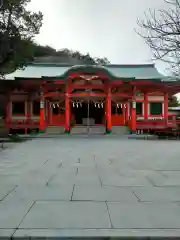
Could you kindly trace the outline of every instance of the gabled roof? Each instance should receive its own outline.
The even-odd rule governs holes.
[[[131,79],[148,80],[160,80],[165,77],[159,73],[155,67],[154,64],[126,65],[115,65],[111,64],[102,66],[92,65],[78,65],[60,64],[44,63],[46,64],[32,63],[23,69],[17,70],[14,72],[5,76],[6,79],[13,80],[16,78],[30,78],[55,77],[61,79],[67,79],[68,75],[72,73],[78,72],[95,73],[102,72],[108,75],[110,79],[115,80],[120,80],[124,78]]]

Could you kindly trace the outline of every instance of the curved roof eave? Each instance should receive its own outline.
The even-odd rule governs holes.
[[[74,66],[67,64],[44,64],[29,64],[25,69],[21,70],[17,70],[13,73],[6,75],[6,79],[14,80],[18,77],[26,79],[34,78],[35,79],[41,79],[50,78],[48,79],[56,78],[67,79],[71,74],[76,73],[99,74],[103,75],[112,80],[116,80],[116,81],[125,79],[134,80],[132,79],[141,80],[152,80],[154,81],[158,79],[165,79],[165,76],[161,75],[158,71],[154,66],[154,64],[129,65],[105,65],[101,66],[95,65],[74,65]]]

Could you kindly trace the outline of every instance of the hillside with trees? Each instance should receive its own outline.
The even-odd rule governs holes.
[[[27,6],[31,0],[5,0],[0,2],[0,75],[2,76],[7,73],[13,72],[17,69],[22,68],[34,60],[39,61],[46,61],[59,62],[73,64],[106,64],[110,62],[105,58],[95,58],[91,57],[89,53],[85,54],[82,54],[78,51],[74,51],[67,49],[57,50],[49,46],[42,46],[34,43],[35,36],[39,34],[41,27],[43,23],[43,14],[40,12],[34,12],[27,10]]]
[[[30,0],[7,0],[5,1],[1,1],[0,8],[0,74],[2,75],[7,72],[10,72],[14,70],[22,67],[27,64],[28,61],[32,60],[33,47],[32,43],[34,38],[39,32],[42,25],[43,16],[41,12],[32,12],[27,10],[27,6]]]
[[[79,51],[75,51],[67,49],[67,48],[59,50],[57,50],[49,46],[43,46],[32,43],[33,53],[33,58],[36,62],[40,61],[41,62],[49,62],[73,64],[78,64],[101,65],[108,64],[110,63],[108,59],[104,57],[105,58],[101,58],[97,57],[93,58],[89,53],[85,54],[80,53]]]

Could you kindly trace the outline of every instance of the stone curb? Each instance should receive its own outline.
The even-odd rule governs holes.
[[[96,239],[109,239],[116,238],[121,239],[129,237],[132,239],[133,238],[137,238],[141,237],[146,238],[161,238],[163,239],[168,237],[169,240],[169,238],[180,237],[180,229],[17,229],[10,237],[9,235],[9,239],[21,240],[36,239],[49,239],[47,240],[54,239],[74,239],[72,238],[81,239],[89,239],[87,240]],[[0,238],[1,240],[1,235]]]

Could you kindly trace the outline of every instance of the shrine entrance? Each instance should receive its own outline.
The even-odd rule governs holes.
[[[74,125],[91,126],[104,125],[105,123],[105,119],[104,117],[105,113],[104,109],[104,105],[103,101],[97,101],[88,100],[84,101],[73,101],[72,104],[72,112],[74,120]]]

